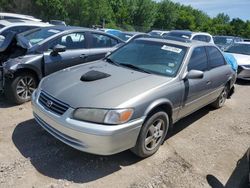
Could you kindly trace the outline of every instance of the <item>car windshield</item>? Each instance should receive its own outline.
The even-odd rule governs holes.
[[[214,42],[215,44],[220,45],[228,45],[232,43],[233,41],[233,37],[221,37],[215,36],[214,38],[213,36]]]
[[[235,43],[235,44],[229,47],[226,51],[226,52],[239,54],[250,55],[250,42],[249,44]]]
[[[136,40],[124,46],[113,53],[107,59],[119,66],[124,66],[138,70],[144,72],[172,77],[176,75],[182,62],[188,48],[182,46],[164,43],[149,41],[140,40]]]
[[[48,38],[62,31],[56,29],[50,28],[41,28],[43,29],[36,30],[33,32],[29,33],[23,36],[25,37],[25,38],[31,46],[32,46],[46,39],[47,38]]]

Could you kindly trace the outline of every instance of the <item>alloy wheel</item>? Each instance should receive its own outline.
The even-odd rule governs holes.
[[[145,140],[145,148],[148,150],[152,150],[156,148],[161,142],[163,136],[164,130],[164,121],[161,119],[156,119],[149,127],[147,131],[147,132]]]
[[[35,89],[36,85],[34,78],[30,76],[25,76],[23,77],[18,81],[16,89],[16,93],[18,97],[24,100],[26,100],[30,98],[32,94]]]

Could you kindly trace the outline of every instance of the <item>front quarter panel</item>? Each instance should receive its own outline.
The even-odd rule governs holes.
[[[36,72],[37,75],[39,79],[39,81],[42,77],[42,67],[43,55],[39,54],[34,54],[36,55],[27,55],[12,59],[10,59],[6,62],[4,64],[4,69],[5,73],[8,73],[13,74],[18,71],[22,69],[29,69],[35,72]]]
[[[178,118],[178,114],[180,107],[181,106],[184,92],[184,86],[183,82],[177,80],[172,80],[167,82],[151,90],[146,92],[142,95],[138,96],[123,104],[119,107],[129,107],[133,106],[135,111],[134,112],[133,118],[135,119],[144,116],[148,116],[151,111],[161,105],[167,105],[171,107],[172,115],[171,119],[174,123]]]

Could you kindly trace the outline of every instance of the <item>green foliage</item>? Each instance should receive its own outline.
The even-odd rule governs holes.
[[[47,21],[54,19],[65,20],[68,24],[73,25],[89,27],[96,25],[125,30],[147,31],[151,29],[160,29],[164,30],[181,29],[186,29],[194,31],[201,31],[208,32],[215,35],[235,35],[250,38],[250,21],[244,21],[238,18],[235,18],[231,20],[229,16],[223,13],[218,14],[216,17],[212,18],[205,13],[190,6],[185,6],[178,3],[175,3],[170,0],[163,0],[159,1],[151,0],[0,0],[0,11],[12,12],[32,15]]]

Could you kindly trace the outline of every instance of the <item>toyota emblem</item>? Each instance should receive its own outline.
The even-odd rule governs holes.
[[[53,104],[53,102],[49,100],[46,102],[46,105],[49,109]]]

